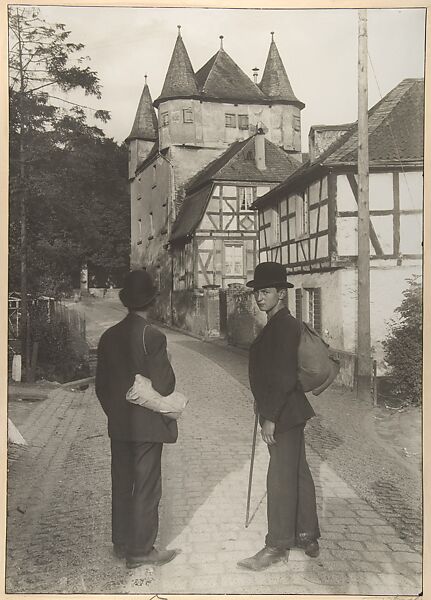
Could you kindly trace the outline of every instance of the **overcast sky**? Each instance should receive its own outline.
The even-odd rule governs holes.
[[[308,130],[312,124],[333,124],[354,121],[357,116],[357,11],[353,9],[268,10],[264,9],[162,9],[118,7],[42,7],[41,14],[48,22],[63,22],[72,33],[70,39],[85,44],[85,53],[91,57],[90,67],[98,72],[102,88],[102,101],[88,97],[79,98],[84,104],[97,108],[105,108],[111,112],[111,121],[103,126],[105,133],[120,143],[130,132],[146,74],[153,100],[159,96],[177,35],[177,25],[182,25],[182,36],[195,72],[219,49],[219,35],[224,35],[224,48],[234,61],[252,78],[252,68],[258,66],[262,75],[269,47],[272,31],[295,94],[306,105],[302,113],[302,150],[307,151]],[[373,105],[404,78],[424,77],[424,55],[425,9],[374,9],[368,10],[369,62],[369,106]],[[68,95],[69,100],[75,100],[77,95]]]

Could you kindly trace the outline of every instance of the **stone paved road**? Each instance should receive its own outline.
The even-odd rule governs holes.
[[[255,552],[261,547],[265,532],[265,482],[267,451],[263,443],[258,443],[252,501],[253,520],[247,530],[244,526],[245,508],[253,418],[250,393],[246,385],[245,357],[170,331],[168,335],[179,388],[189,396],[190,403],[180,423],[179,443],[164,448],[164,475],[159,546],[181,547],[182,553],[172,563],[156,569],[143,567],[129,572],[111,553],[110,534],[109,444],[105,432],[105,418],[90,387],[85,393],[57,390],[26,415],[20,430],[29,443],[29,447],[14,452],[9,471],[7,591],[11,593],[127,593],[132,594],[165,593],[288,593],[417,595],[421,589],[421,555],[411,543],[400,538],[400,533],[347,482],[342,469],[335,469],[327,449],[317,446],[312,423],[308,427],[313,446],[306,449],[316,483],[322,534],[320,559],[309,559],[299,550],[292,550],[288,561],[261,573],[249,573],[236,568],[236,561]],[[331,444],[334,440],[321,425],[317,429]]]

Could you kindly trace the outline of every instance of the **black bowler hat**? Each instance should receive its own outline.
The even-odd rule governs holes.
[[[255,289],[256,290],[266,288],[291,288],[295,286],[287,281],[286,269],[280,263],[274,262],[263,262],[256,266],[254,273],[254,279],[246,283],[247,286]]]
[[[152,302],[158,293],[158,291],[149,273],[144,270],[135,270],[128,273],[125,278],[123,289],[120,290],[119,297],[125,307],[132,309],[136,309],[143,308]]]

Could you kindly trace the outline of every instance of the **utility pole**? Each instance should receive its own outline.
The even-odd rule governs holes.
[[[19,145],[20,179],[19,187],[20,199],[20,219],[21,223],[20,236],[20,272],[21,312],[20,322],[21,336],[21,353],[24,357],[25,377],[27,381],[30,375],[30,329],[28,315],[29,315],[27,293],[27,197],[25,163],[25,143],[24,139],[25,133],[25,112],[24,103],[25,85],[22,42],[21,31],[21,18],[18,8],[16,9],[17,23],[18,53],[20,84],[19,91],[20,122],[19,125]]]
[[[358,323],[357,327],[358,335],[358,369],[357,396],[359,400],[371,401],[371,364],[370,307],[370,257],[369,216],[369,163],[368,140],[368,78],[367,9],[359,9],[358,56]]]

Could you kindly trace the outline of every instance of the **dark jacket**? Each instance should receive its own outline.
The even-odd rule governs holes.
[[[300,325],[287,308],[282,308],[272,317],[251,345],[249,357],[249,376],[251,389],[255,399],[261,425],[265,419],[276,423],[275,433],[280,433],[304,422],[315,415],[314,411],[302,389],[297,379],[297,354],[300,337]]]
[[[122,321],[104,332],[99,341],[96,377],[96,394],[108,419],[108,434],[113,439],[127,441],[175,442],[177,438],[177,422],[141,406],[130,404],[125,397],[129,388],[133,385],[135,373],[150,378],[154,389],[164,396],[170,394],[175,389],[175,376],[167,355],[166,336],[137,314],[129,313]],[[145,325],[149,325],[145,331],[146,355],[143,344],[143,333]]]

